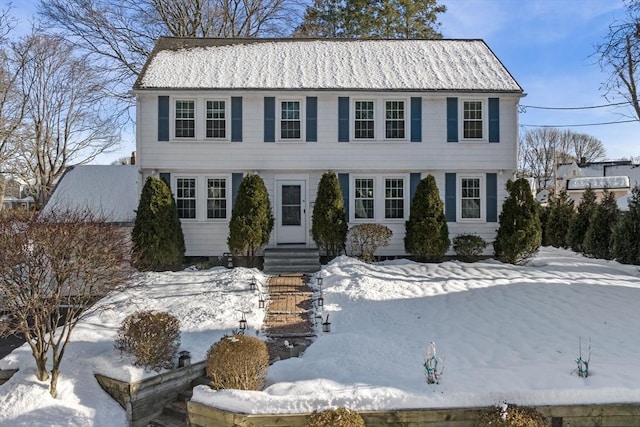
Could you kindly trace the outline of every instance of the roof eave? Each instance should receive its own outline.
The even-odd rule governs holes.
[[[522,90],[506,89],[479,89],[457,88],[453,89],[431,88],[344,88],[340,87],[332,88],[312,88],[314,87],[304,88],[299,87],[291,88],[275,88],[253,87],[245,87],[241,88],[233,87],[182,87],[178,88],[174,87],[137,87],[132,92],[171,91],[171,92],[186,91],[203,91],[203,90],[236,92],[243,91],[251,91],[280,92],[284,91],[307,92],[388,92],[424,92],[435,93],[439,92],[446,93],[497,93],[514,94],[522,96],[526,96]]]

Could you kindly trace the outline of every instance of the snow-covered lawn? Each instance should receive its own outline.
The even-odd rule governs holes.
[[[456,262],[421,264],[400,260],[370,265],[343,256],[323,268],[324,315],[329,314],[333,331],[320,335],[301,357],[280,361],[271,366],[264,392],[212,391],[202,386],[195,389],[194,400],[249,413],[299,413],[332,406],[344,406],[364,410],[485,406],[505,400],[524,405],[640,402],[640,268],[584,258],[567,251],[545,248],[526,266],[510,266],[492,260],[471,264]],[[258,293],[248,291],[248,282],[254,273],[260,282],[267,280],[261,273],[245,269],[140,274],[134,282],[140,286],[110,299],[115,308],[94,314],[78,327],[63,362],[58,401],[49,397],[46,385],[35,381],[33,360],[25,346],[0,361],[0,368],[21,368],[0,390],[0,425],[76,425],[112,426],[125,424],[124,411],[102,391],[93,378],[94,371],[125,380],[135,380],[151,374],[132,367],[112,346],[121,319],[135,310],[152,308],[170,311],[182,321],[182,347],[191,351],[196,360],[203,358],[209,346],[237,326],[241,311],[245,311],[252,331],[259,327],[264,313],[257,308]],[[430,385],[425,382],[422,364],[428,342],[435,341],[446,368],[439,384]],[[592,353],[588,379],[575,375],[579,336],[583,338],[583,358],[590,338]]]

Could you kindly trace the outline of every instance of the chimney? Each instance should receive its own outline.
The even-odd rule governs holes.
[[[136,163],[136,153],[137,152],[133,151],[130,158],[130,165],[135,165]]]

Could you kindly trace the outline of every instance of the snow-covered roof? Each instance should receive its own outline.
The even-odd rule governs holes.
[[[582,190],[590,187],[593,189],[602,189],[607,188],[612,189],[629,188],[630,186],[628,176],[609,176],[605,177],[599,176],[601,177],[586,177],[576,178],[568,180],[567,187],[568,190]]]
[[[136,166],[116,165],[82,165],[69,167],[58,183],[53,194],[43,209],[43,213],[68,210],[83,210],[87,209],[97,215],[106,217],[109,221],[119,223],[134,222],[139,199],[138,184],[139,174]]]
[[[314,89],[468,91],[503,92],[522,93],[522,89],[483,40],[396,40],[294,39],[188,39],[163,37],[159,39],[135,85],[134,89]]]

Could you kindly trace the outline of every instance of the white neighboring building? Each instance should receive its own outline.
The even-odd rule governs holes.
[[[591,187],[595,191],[598,201],[603,197],[605,187],[614,194],[614,198],[618,199],[630,193],[635,185],[640,185],[640,165],[627,160],[613,161],[594,162],[577,164],[576,162],[560,165],[558,169],[558,189],[566,189],[568,194],[577,204],[581,200],[583,192],[587,187]]]
[[[517,157],[518,105],[524,91],[482,40],[400,40],[202,39],[160,38],[133,88],[137,103],[137,156],[142,179],[154,175],[166,180],[176,198],[185,237],[187,256],[218,256],[227,251],[228,222],[240,182],[245,174],[258,173],[266,183],[276,222],[268,247],[287,245],[315,247],[310,232],[313,207],[320,176],[328,170],[337,173],[343,194],[349,225],[374,222],[384,224],[393,230],[392,244],[379,250],[378,255],[404,255],[404,232],[411,200],[419,181],[430,173],[435,177],[445,208],[451,237],[461,233],[476,233],[488,241],[494,241],[507,180],[515,175]]]
[[[589,187],[595,191],[597,201],[600,201],[604,195],[605,189],[614,195],[615,200],[630,193],[629,177],[625,176],[608,176],[606,177],[587,177],[573,178],[566,181],[566,187],[567,193],[574,201],[577,205],[580,201],[585,190]]]

